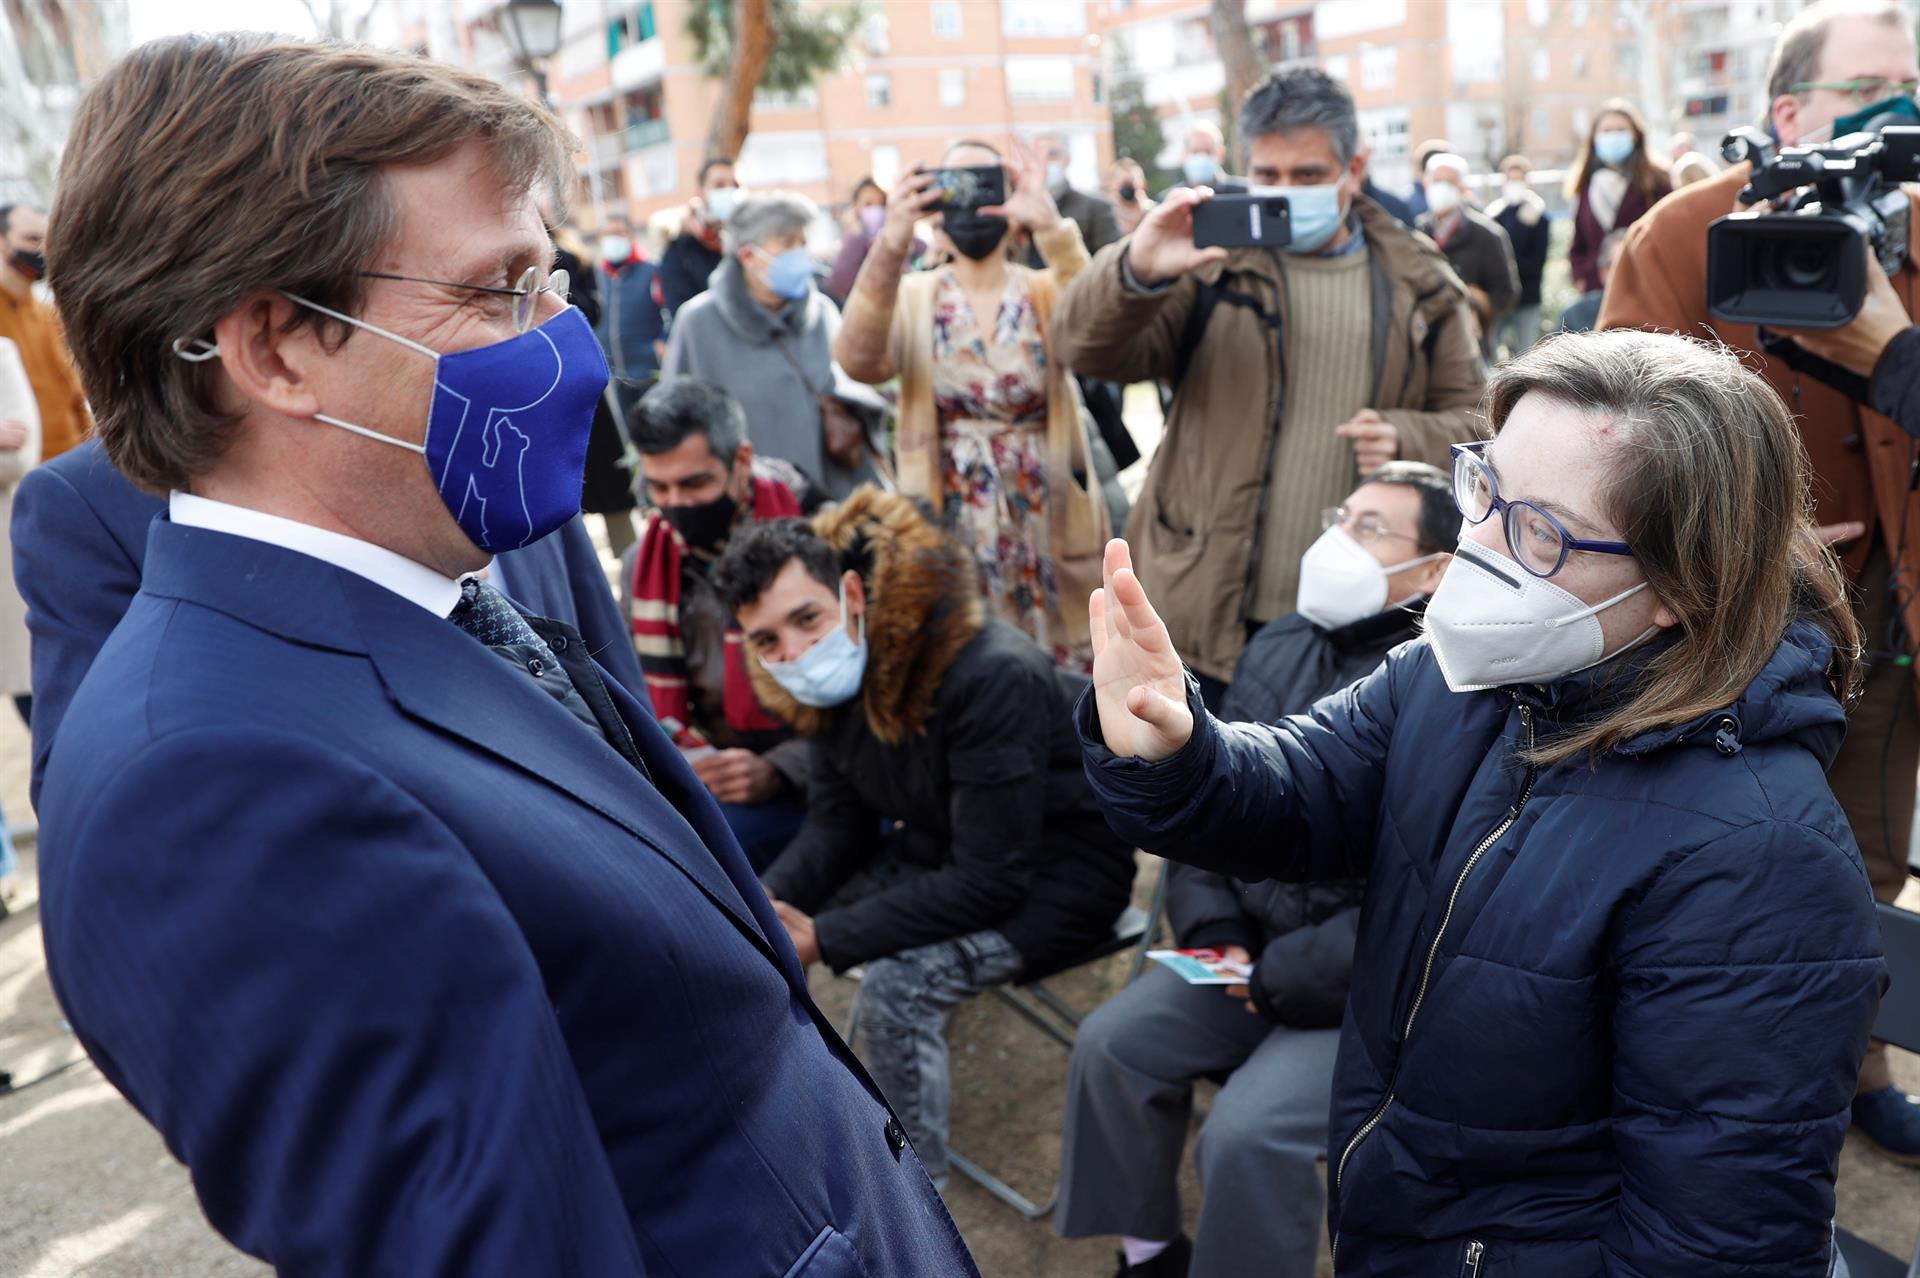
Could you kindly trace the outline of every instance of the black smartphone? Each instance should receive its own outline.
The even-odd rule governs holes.
[[[1196,247],[1254,247],[1283,248],[1291,243],[1290,206],[1286,196],[1250,194],[1217,194],[1193,209],[1193,241]]]
[[[934,208],[975,208],[1001,205],[1005,200],[1005,174],[1000,166],[941,168],[933,170],[934,185],[942,193]]]

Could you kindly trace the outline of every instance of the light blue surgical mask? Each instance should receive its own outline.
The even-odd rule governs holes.
[[[774,257],[768,268],[768,285],[780,297],[790,300],[798,300],[806,297],[810,291],[813,275],[811,260],[803,247],[795,247]]]
[[[1218,163],[1212,155],[1196,153],[1186,156],[1182,163],[1183,176],[1189,185],[1199,185],[1210,184],[1219,174]]]
[[[1340,182],[1312,186],[1256,186],[1249,189],[1251,194],[1263,196],[1280,196],[1288,199],[1291,241],[1282,251],[1298,254],[1314,253],[1325,247],[1342,225],[1344,214],[1340,204]]]
[[[868,658],[868,651],[863,613],[859,620],[859,639],[851,638],[847,632],[848,608],[843,588],[840,598],[840,623],[792,662],[762,661],[763,668],[797,701],[806,706],[822,709],[840,706],[859,694]]]
[[[1610,130],[1599,131],[1594,138],[1593,153],[1604,165],[1615,166],[1622,164],[1632,156],[1637,148],[1634,134],[1629,130]]]

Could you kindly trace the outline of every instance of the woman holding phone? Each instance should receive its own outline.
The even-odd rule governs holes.
[[[1499,370],[1487,391],[1492,440],[1454,447],[1455,496],[1467,526],[1426,614],[1426,632],[1356,686],[1278,724],[1221,724],[1207,714],[1117,541],[1092,604],[1096,687],[1079,709],[1087,771],[1116,831],[1142,847],[1239,877],[1368,880],[1333,1091],[1328,1167],[1336,1271],[1342,1274],[1583,1275],[1828,1275],[1835,1173],[1860,1062],[1885,978],[1872,897],[1852,836],[1823,774],[1842,736],[1861,643],[1838,568],[1810,522],[1805,456],[1786,406],[1731,353],[1670,336],[1624,331],[1549,340]]]
[[[1109,524],[1073,379],[1048,346],[1048,323],[1055,300],[1088,260],[1078,227],[1060,214],[1047,187],[1045,167],[1023,147],[1009,164],[987,143],[963,140],[948,147],[939,170],[918,166],[901,178],[888,201],[886,219],[848,298],[833,355],[850,377],[876,384],[900,377],[897,471],[901,491],[929,502],[977,563],[992,610],[1030,635],[1062,666],[1090,669],[1091,648],[1085,598],[1095,584]],[[931,214],[952,251],[951,262],[936,270],[901,277],[917,220]],[[1048,267],[1036,272],[1010,259],[1009,242],[1017,231],[1031,236]],[[967,192],[983,186],[984,171],[1001,176],[1005,200],[970,204]]]

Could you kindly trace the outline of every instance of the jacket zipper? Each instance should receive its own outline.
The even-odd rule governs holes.
[[[1451,920],[1458,897],[1466,881],[1484,855],[1513,825],[1529,800],[1537,775],[1537,767],[1529,764],[1517,799],[1501,820],[1474,849],[1463,866],[1452,888],[1445,911],[1432,939],[1414,999],[1402,1031],[1402,1056],[1405,1049],[1429,984],[1437,954]],[[1344,1147],[1334,1171],[1334,1192],[1338,1192],[1347,1162],[1357,1147],[1381,1121],[1395,1098],[1396,1090],[1391,1079],[1386,1094],[1367,1120]],[[1526,735],[1528,752],[1536,745],[1532,708],[1521,704],[1518,709]],[[1477,1275],[1479,1243],[1469,1246],[1469,1261]],[[1333,1258],[1337,1260],[1338,1236],[1333,1241]]]
[[[1482,1260],[1485,1252],[1484,1244],[1476,1240],[1468,1242],[1461,1273],[1463,1278],[1479,1278]]]

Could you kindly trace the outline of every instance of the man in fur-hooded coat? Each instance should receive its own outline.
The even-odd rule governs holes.
[[[809,740],[813,757],[808,816],[794,841],[763,877],[804,961],[821,960],[837,972],[865,966],[854,1030],[869,1063],[938,1184],[944,1180],[949,1086],[943,1024],[947,1010],[989,986],[1059,967],[1107,936],[1127,900],[1133,875],[1132,857],[1094,804],[1079,758],[1070,713],[1087,680],[1061,670],[1020,630],[986,616],[971,560],[907,499],[868,488],[812,521],[786,520],[757,525],[734,543],[716,571],[716,584],[740,617],[761,702]],[[859,648],[864,670],[841,704],[805,705],[788,684],[818,702],[821,689],[789,674],[814,645],[829,640],[846,655]]]

